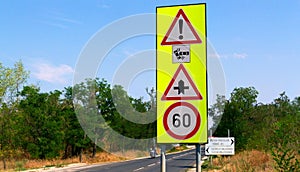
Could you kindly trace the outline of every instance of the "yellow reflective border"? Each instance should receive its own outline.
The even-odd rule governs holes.
[[[206,4],[194,4],[192,5],[188,5],[164,7],[157,7],[156,12],[156,17],[157,23],[156,27],[157,33],[156,37],[157,59],[156,69],[157,85],[157,143],[206,143],[207,141],[207,102],[207,58],[206,35]],[[162,42],[172,23],[180,9],[182,9],[203,43],[190,44],[190,63],[172,63],[172,45],[161,45]],[[163,121],[164,115],[168,108],[178,102],[186,102],[193,105],[199,112],[201,120],[200,126],[196,133],[192,137],[185,139],[177,139],[171,136],[165,129]],[[180,64],[183,64],[186,70],[195,84],[202,97],[202,100],[161,100],[162,97],[173,77]]]

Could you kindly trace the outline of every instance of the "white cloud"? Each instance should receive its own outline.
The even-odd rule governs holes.
[[[110,6],[105,4],[103,4],[99,7],[102,8],[106,9],[110,8]]]
[[[34,69],[33,70],[32,75],[36,78],[43,81],[48,81],[46,82],[52,83],[65,84],[69,82],[68,79],[69,76],[74,73],[74,72],[73,68],[67,65],[63,64],[62,64],[58,66],[54,66],[54,65],[43,62],[39,63],[37,63],[33,65],[32,65]]]
[[[56,27],[63,29],[65,29],[71,27],[73,25],[77,24],[82,24],[82,22],[75,19],[66,17],[66,15],[58,11],[54,10],[49,10],[51,11],[46,11],[46,14],[44,20],[40,21],[42,20],[38,21],[44,24]]]
[[[248,55],[249,54],[243,53],[233,53],[233,57],[235,58],[242,59],[246,58]]]
[[[56,20],[68,23],[77,24],[81,24],[83,23],[79,21],[74,19],[63,17],[55,17],[52,19],[56,19]]]
[[[224,58],[225,59],[229,58],[244,59],[248,57],[248,54],[246,53],[234,53],[232,54],[224,54],[212,55],[212,57]]]
[[[105,2],[103,1],[105,0],[101,0],[97,2],[97,7],[104,9],[107,9],[111,7]]]
[[[41,21],[41,23],[51,26],[57,27],[63,29],[69,28],[66,26],[66,25],[53,22],[43,21]]]
[[[139,52],[137,49],[127,48],[128,49],[123,49],[123,52],[122,52],[124,55],[128,57],[129,56],[131,56]]]

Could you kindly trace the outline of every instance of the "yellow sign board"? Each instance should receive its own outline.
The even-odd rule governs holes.
[[[157,7],[156,11],[157,19],[157,36],[156,40],[157,52],[157,65],[156,69],[157,83],[157,143],[206,143],[207,141],[207,68],[206,27],[206,4],[195,4],[193,5],[188,5],[164,7]]]

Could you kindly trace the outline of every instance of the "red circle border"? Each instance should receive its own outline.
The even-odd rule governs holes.
[[[196,107],[191,104],[187,102],[177,102],[175,103],[168,107],[169,108],[165,111],[163,119],[163,124],[166,132],[172,137],[179,140],[185,140],[190,138],[196,134],[200,127],[201,119],[200,114],[196,108]],[[178,106],[185,106],[191,109],[196,115],[196,125],[194,129],[189,133],[186,135],[180,135],[176,134],[170,130],[170,129],[167,123],[168,116],[171,111],[172,110]]]

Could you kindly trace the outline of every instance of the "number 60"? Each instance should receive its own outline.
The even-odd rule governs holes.
[[[182,116],[182,125],[185,127],[189,127],[191,124],[191,119],[190,114],[186,113]],[[180,116],[181,115],[177,113],[173,115],[173,126],[177,128],[180,127],[181,123]]]

